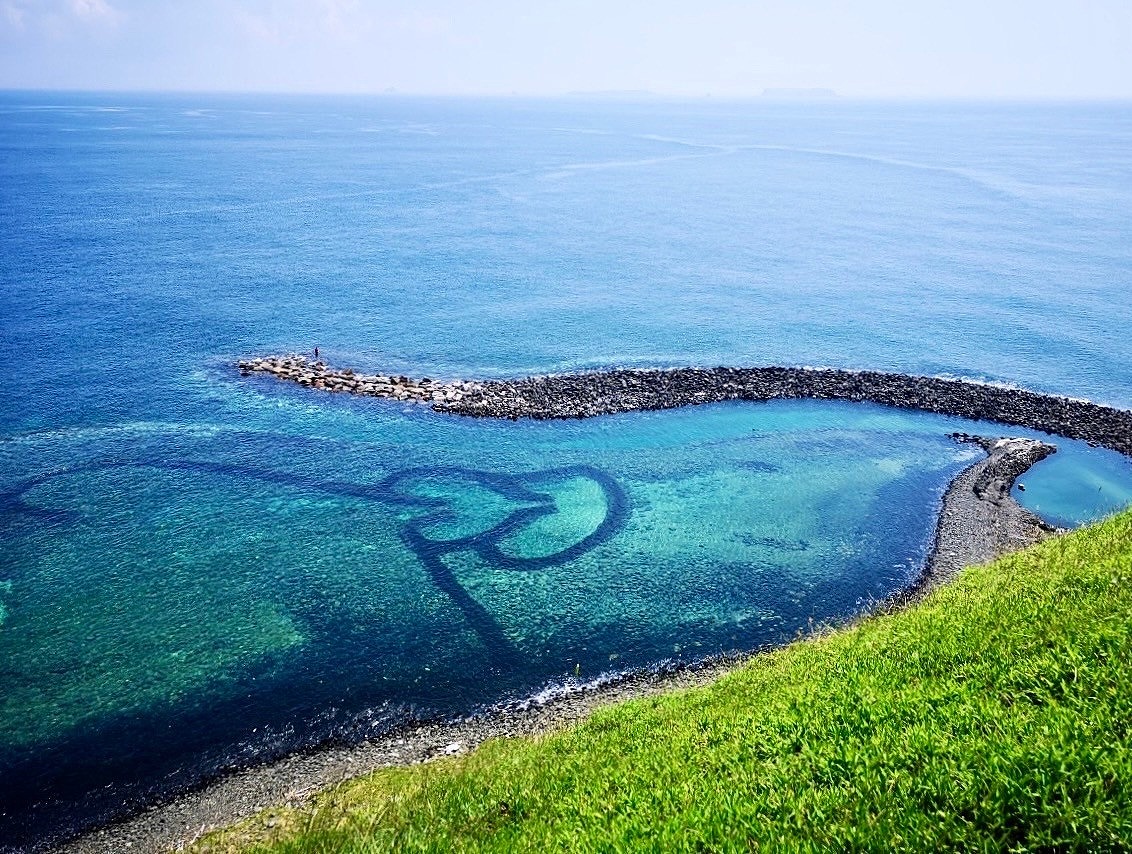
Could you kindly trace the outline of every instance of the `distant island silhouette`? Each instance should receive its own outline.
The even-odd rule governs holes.
[[[762,97],[780,99],[832,99],[841,97],[834,90],[826,88],[803,88],[781,87],[772,87],[763,89]]]

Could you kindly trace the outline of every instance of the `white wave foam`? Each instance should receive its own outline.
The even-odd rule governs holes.
[[[957,462],[965,463],[972,462],[985,456],[983,452],[975,447],[970,445],[957,445],[952,457]]]
[[[34,431],[0,437],[0,442],[22,445],[32,445],[46,442],[63,441],[86,441],[109,438],[126,438],[164,434],[173,434],[198,438],[210,438],[224,433],[249,432],[244,429],[229,425],[211,424],[193,424],[153,421],[137,421],[118,424],[86,427],[66,427]]]
[[[633,674],[633,671],[607,671],[589,679],[582,679],[578,677],[568,677],[563,680],[547,683],[543,688],[524,698],[502,704],[504,709],[517,711],[527,711],[533,708],[538,708],[557,700],[589,693],[624,680]]]
[[[967,383],[977,385],[1017,391],[1028,391],[1024,387],[1005,381],[991,378],[984,375],[958,374],[947,372],[943,372],[930,375],[934,378]]]
[[[541,180],[559,180],[570,177],[582,172],[644,167],[685,160],[719,156],[734,153],[735,149],[719,149],[703,153],[660,156],[628,160],[616,160],[585,162],[565,164],[543,173],[540,177]]]
[[[1022,201],[1032,201],[1042,195],[1058,194],[1058,188],[1028,183],[968,168],[926,163],[901,158],[831,149],[797,146],[766,144],[737,146],[741,150],[774,151],[862,161],[898,168],[943,174],[960,178],[992,192]]]
[[[695,148],[709,149],[722,152],[733,153],[739,150],[742,147],[703,142],[692,140],[655,134],[644,134],[633,137],[643,140],[672,144]]]
[[[585,128],[552,127],[550,130],[563,133],[569,133],[581,135],[610,136],[616,135],[613,131]]]

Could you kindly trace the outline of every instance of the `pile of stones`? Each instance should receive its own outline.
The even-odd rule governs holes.
[[[460,381],[445,383],[435,381],[429,378],[413,379],[404,376],[370,375],[358,373],[351,369],[332,369],[321,361],[313,361],[302,355],[290,354],[242,360],[238,364],[242,376],[265,374],[315,389],[398,400],[437,404],[458,402],[466,394],[479,388],[480,384]]]

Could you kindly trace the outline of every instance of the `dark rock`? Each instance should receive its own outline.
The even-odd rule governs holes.
[[[346,385],[356,393],[379,397],[430,401],[437,411],[469,416],[519,419],[583,418],[636,410],[661,409],[731,400],[815,399],[866,402],[1020,426],[1083,441],[1132,456],[1132,412],[1051,395],[959,380],[864,371],[775,367],[648,370],[626,370],[534,377],[517,380],[441,383],[429,378],[371,376],[360,387],[352,369],[334,370],[319,362],[317,374],[331,391]],[[241,372],[270,374],[297,381],[306,374],[304,356],[279,356],[238,362]],[[955,436],[962,441],[981,442],[977,437]]]

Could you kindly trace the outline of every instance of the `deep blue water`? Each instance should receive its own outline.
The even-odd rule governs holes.
[[[0,836],[10,846],[106,816],[219,771],[333,738],[353,740],[411,717],[460,714],[580,678],[784,642],[816,621],[843,618],[913,580],[927,552],[942,489],[973,453],[947,439],[948,431],[1025,432],[876,407],[826,403],[733,404],[560,423],[501,423],[440,416],[420,407],[323,395],[235,373],[238,356],[318,347],[332,364],[442,378],[498,377],[614,366],[812,364],[970,377],[1132,407],[1132,106],[528,101],[5,93],[0,98],[0,537]],[[1057,524],[1076,525],[1132,502],[1132,464],[1112,453],[1057,439],[1060,451],[1028,475],[1022,499]]]

